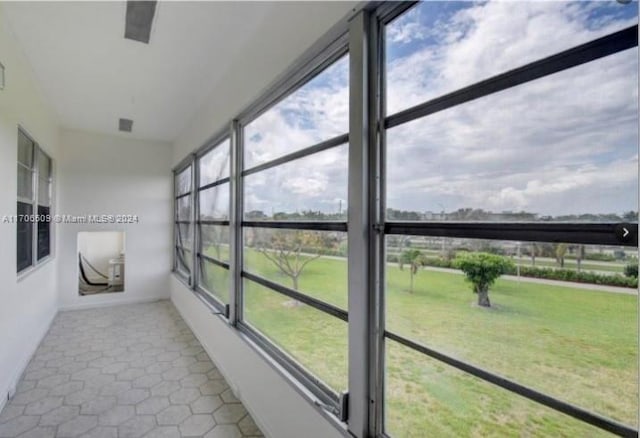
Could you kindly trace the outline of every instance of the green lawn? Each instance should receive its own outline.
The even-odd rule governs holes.
[[[637,375],[638,369],[637,296],[504,280],[499,280],[489,292],[494,308],[486,309],[474,306],[474,297],[462,275],[422,270],[416,276],[414,293],[408,293],[409,272],[390,265],[387,272],[387,329],[544,392],[631,425],[637,425],[638,397]],[[386,370],[387,430],[396,437],[449,436],[600,436],[602,432],[486,383],[392,342],[387,342]],[[347,388],[347,324],[304,305],[292,305],[291,299],[247,281],[245,287],[245,319],[339,392]],[[347,270],[345,261],[322,258],[310,263],[300,279],[300,291],[347,309]],[[249,250],[244,253],[247,270],[289,286],[291,282],[259,253]]]

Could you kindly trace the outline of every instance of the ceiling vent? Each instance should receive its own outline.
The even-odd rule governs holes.
[[[153,19],[155,12],[157,2],[155,1],[127,1],[126,14],[125,33],[124,38],[133,40],[148,44],[150,39],[151,29]]]
[[[126,132],[132,132],[132,129],[133,121],[129,119],[125,119],[121,118],[119,120],[119,131]]]

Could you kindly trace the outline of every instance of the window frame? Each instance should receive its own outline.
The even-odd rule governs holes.
[[[210,225],[227,226],[231,232],[231,220],[201,220],[200,215],[200,192],[225,184],[229,184],[229,211],[231,215],[231,157],[232,142],[228,131],[223,131],[213,137],[193,155],[194,183],[194,214],[195,218],[194,225],[195,232],[194,243],[194,291],[211,306],[224,315],[227,320],[230,314],[230,305],[221,300],[211,291],[207,290],[202,279],[203,271],[201,263],[211,263],[232,273],[230,263],[202,254],[202,225]],[[229,141],[229,176],[221,178],[200,187],[200,165],[202,158],[215,149],[223,145],[227,141]],[[230,302],[233,294],[231,275],[227,290]]]
[[[185,159],[176,168],[192,165],[191,219],[193,239],[191,248],[192,272],[186,284],[210,309],[227,323],[275,369],[279,372],[339,430],[357,436],[385,437],[385,338],[535,402],[601,428],[622,434],[630,432],[629,427],[541,393],[463,361],[459,361],[385,329],[385,241],[387,235],[415,235],[527,241],[559,241],[570,243],[622,245],[637,248],[637,224],[632,224],[634,239],[623,244],[614,237],[615,224],[547,223],[471,223],[386,221],[386,130],[454,106],[637,46],[637,24],[628,28],[624,37],[611,37],[620,31],[488,78],[389,115],[385,113],[385,68],[384,35],[387,24],[417,4],[413,2],[371,2],[358,7],[320,39],[283,73],[268,90],[241,112],[223,129]],[[285,229],[342,231],[348,233],[348,312],[244,270],[243,249],[243,229],[252,227]],[[349,53],[349,132],[244,169],[244,128],[347,53]],[[308,222],[304,221],[244,220],[244,177],[341,145],[348,141],[348,217],[346,221]],[[273,292],[299,300],[317,310],[348,322],[348,393],[338,394],[243,318],[244,281],[253,281]],[[230,242],[229,263],[223,262],[230,273],[229,305],[210,296],[200,284],[199,252],[202,247],[199,210],[199,159],[226,139],[230,139],[230,193],[230,217],[228,221],[213,221],[229,227]]]
[[[54,160],[23,126],[18,125],[17,131],[18,139],[21,135],[31,143],[32,157],[32,167],[29,168],[17,159],[17,165],[27,170],[31,173],[31,187],[32,189],[31,198],[26,198],[19,195],[16,196],[17,203],[22,203],[31,206],[31,216],[40,216],[38,212],[38,207],[44,207],[49,208],[49,216],[51,220],[45,221],[48,225],[48,253],[42,257],[38,257],[38,229],[39,221],[29,221],[31,232],[31,263],[20,270],[16,265],[16,271],[17,279],[20,280],[51,260],[55,257],[53,217],[55,204],[54,197]],[[46,180],[49,201],[48,204],[42,204],[40,197],[40,185],[42,180]],[[44,176],[40,176],[40,161],[44,155],[49,161],[48,175]],[[19,183],[15,188],[19,194]],[[19,244],[16,239],[16,251]],[[15,221],[18,222],[19,218],[18,216]]]
[[[311,371],[276,344],[244,318],[243,312],[244,290],[244,281],[251,281],[267,289],[271,292],[297,299],[315,310],[344,321],[348,321],[348,312],[301,292],[269,280],[249,271],[245,270],[243,256],[243,230],[247,228],[264,228],[290,230],[321,231],[333,231],[348,232],[347,220],[325,221],[258,220],[244,220],[244,177],[252,175],[327,150],[336,148],[349,142],[348,132],[306,146],[289,153],[245,169],[242,164],[244,156],[244,129],[263,114],[309,82],[345,56],[349,54],[348,34],[345,29],[334,40],[315,55],[305,61],[270,92],[238,117],[233,126],[236,140],[235,151],[237,156],[235,165],[236,195],[235,215],[236,233],[235,239],[236,251],[234,259],[237,269],[234,279],[234,286],[236,294],[235,325],[239,331],[270,355],[278,365],[304,386],[317,399],[315,403],[325,411],[340,419],[346,419],[347,412],[346,403],[348,391],[338,394]]]
[[[459,89],[448,92],[392,114],[386,114],[386,68],[384,48],[385,26],[415,5],[416,1],[396,7],[382,6],[377,13],[377,25],[378,33],[375,44],[379,59],[376,69],[377,92],[378,98],[376,111],[380,114],[378,138],[371,141],[375,148],[379,148],[377,175],[382,181],[379,196],[378,214],[381,219],[375,226],[381,245],[376,251],[382,260],[386,260],[385,239],[387,235],[412,235],[455,238],[474,238],[490,240],[509,240],[527,242],[551,242],[626,246],[638,249],[638,224],[631,224],[634,239],[622,243],[615,235],[616,223],[563,223],[527,222],[523,223],[410,221],[386,220],[386,206],[384,202],[386,191],[386,131],[392,128],[480,98],[609,56],[638,46],[638,24],[634,25],[523,65],[503,73],[496,74]],[[385,340],[388,339],[425,356],[546,407],[593,426],[623,436],[638,433],[633,427],[524,385],[466,361],[460,360],[401,335],[386,330],[384,323],[386,316],[384,301],[385,291],[385,270],[383,261],[376,276],[379,285],[376,295],[380,321],[378,329],[382,335],[376,342],[375,369],[380,373],[375,383],[378,406],[375,425],[375,435],[387,437],[385,422]]]

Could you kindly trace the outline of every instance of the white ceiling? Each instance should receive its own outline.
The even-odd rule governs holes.
[[[206,100],[215,99],[217,91],[230,87],[254,87],[256,96],[274,77],[260,79],[260,83],[231,84],[221,78],[247,77],[233,72],[241,68],[246,57],[258,57],[269,63],[270,56],[265,47],[280,59],[294,59],[350,11],[357,2],[158,2],[149,45],[123,38],[126,2],[3,2],[2,6],[9,25],[31,65],[43,91],[55,110],[62,126],[95,132],[116,134],[120,117],[134,119],[133,134],[118,134],[138,138],[173,141]]]

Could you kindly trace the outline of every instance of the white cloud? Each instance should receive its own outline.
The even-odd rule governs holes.
[[[547,214],[620,211],[637,208],[637,164],[625,167],[624,162],[637,155],[638,135],[637,50],[625,52],[489,96],[392,129],[388,133],[388,206],[395,208],[439,212],[441,204],[448,210],[467,207],[501,210],[527,210]],[[552,2],[493,2],[459,11],[439,32],[455,34],[439,46],[425,45],[402,58],[391,60],[389,67],[389,99],[391,113],[467,84],[627,26],[632,21],[616,22],[601,19],[597,26],[587,20],[590,10],[600,6]]]
[[[634,49],[538,80],[403,125],[388,131],[388,206],[408,210],[435,211],[471,207],[497,211],[524,209],[542,214],[618,212],[637,208],[638,76],[637,50]],[[612,11],[618,6],[598,2],[501,1],[481,3],[423,2],[389,27],[387,36],[401,56],[388,60],[388,108],[391,113],[636,23],[638,18],[621,20],[609,13],[593,15],[600,10]],[[316,80],[259,117],[245,129],[246,167],[251,167],[348,131],[348,59],[344,58]],[[339,210],[339,199],[347,199],[346,148],[338,148],[247,177],[245,188],[247,210],[300,211],[306,209]],[[463,5],[461,9],[442,15],[443,4]]]

